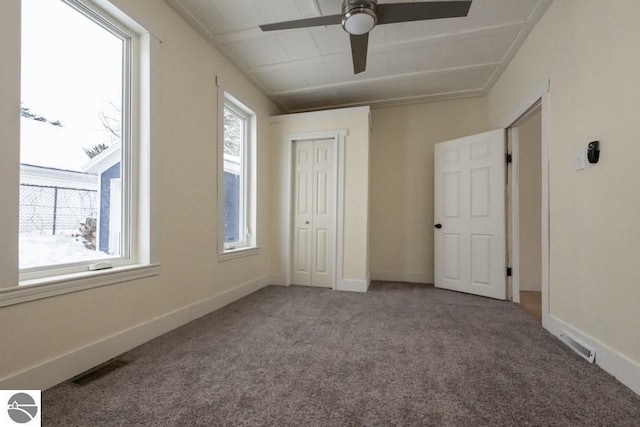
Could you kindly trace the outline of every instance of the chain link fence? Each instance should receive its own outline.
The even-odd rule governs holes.
[[[27,184],[20,184],[20,193],[19,233],[36,233],[42,235],[68,235],[77,234],[81,223],[85,223],[88,218],[97,218],[98,202],[97,191],[59,187],[43,186]]]

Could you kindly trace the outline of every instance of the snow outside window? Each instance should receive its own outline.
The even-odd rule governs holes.
[[[130,201],[131,169],[129,155],[131,144],[132,37],[127,30],[99,9],[87,6],[88,2],[39,0],[22,0],[21,164],[19,234],[19,264],[22,276],[41,277],[58,274],[61,267],[66,272],[86,270],[98,262],[106,262],[105,266],[130,261],[130,222],[132,205]]]

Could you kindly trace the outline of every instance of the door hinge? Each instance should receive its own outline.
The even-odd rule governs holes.
[[[505,156],[505,160],[507,164],[513,163],[512,162],[512,154],[510,153],[506,153]]]
[[[506,269],[506,273],[507,277],[511,277],[512,275],[512,269],[511,267],[507,267]]]

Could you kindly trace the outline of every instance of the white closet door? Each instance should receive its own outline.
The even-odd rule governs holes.
[[[336,163],[335,140],[303,141],[296,141],[294,145],[294,190],[293,199],[294,216],[292,279],[293,284],[324,287],[332,287],[334,278],[335,224],[336,198]]]

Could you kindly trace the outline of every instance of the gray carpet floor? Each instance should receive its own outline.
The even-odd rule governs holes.
[[[301,426],[416,426],[640,426],[640,397],[595,365],[587,363],[539,326],[535,320],[510,303],[441,290],[429,286],[394,283],[374,283],[366,295],[313,288],[271,286],[128,352],[121,357],[130,363],[82,387],[65,383],[43,392],[43,425],[78,426]]]

